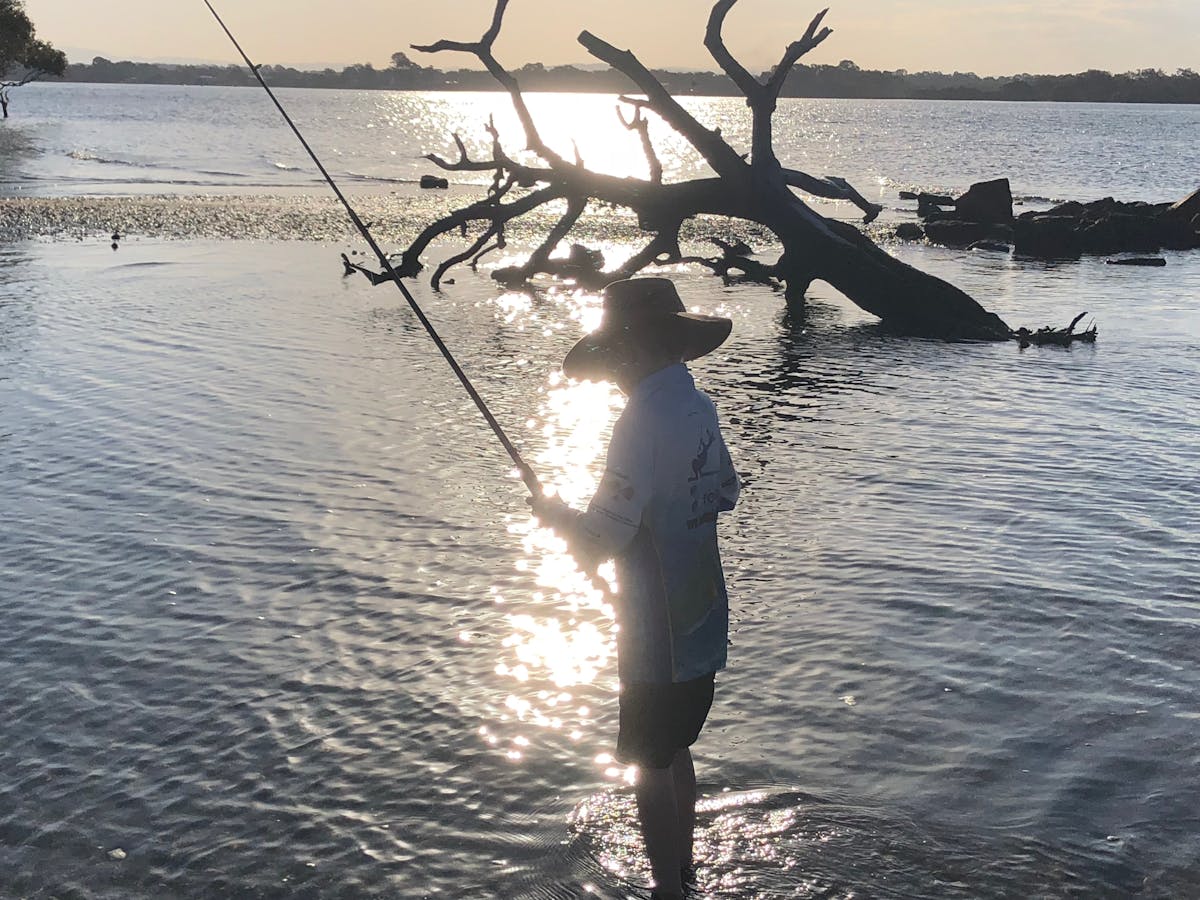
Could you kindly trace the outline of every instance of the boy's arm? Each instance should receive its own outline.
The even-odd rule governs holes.
[[[553,529],[565,540],[579,563],[586,570],[592,570],[599,562],[619,554],[631,543],[640,528],[643,514],[651,493],[652,473],[652,451],[648,435],[626,428],[618,421],[609,450],[605,472],[586,512],[577,511],[556,497],[543,496],[530,501],[533,511],[544,524]]]

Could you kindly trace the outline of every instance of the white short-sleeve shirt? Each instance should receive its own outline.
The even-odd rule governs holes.
[[[729,608],[716,534],[717,513],[735,506],[740,487],[710,398],[697,389],[687,367],[680,362],[649,375],[634,388],[614,428],[604,473],[597,492],[576,524],[587,541],[615,559],[619,586],[617,601],[619,675],[623,682],[669,683],[687,681],[725,668],[727,652]]]

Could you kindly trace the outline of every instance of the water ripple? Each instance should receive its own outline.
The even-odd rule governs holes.
[[[0,481],[7,527],[0,533],[0,891],[18,896],[329,896],[628,897],[644,876],[624,774],[609,758],[615,723],[612,611],[572,572],[550,537],[530,523],[518,481],[448,374],[394,296],[343,280],[321,245],[219,242],[99,247],[31,243],[0,249]],[[703,790],[701,886],[706,896],[1185,896],[1196,875],[1195,647],[1200,625],[1196,472],[1197,321],[1166,292],[1153,317],[1128,314],[1127,287],[1092,271],[1087,304],[1104,324],[1102,343],[1080,353],[902,340],[873,327],[831,290],[817,287],[813,322],[789,323],[771,294],[678,273],[688,300],[735,317],[732,342],[694,368],[717,399],[746,487],[740,509],[722,525],[734,610],[731,663],[697,754]],[[567,290],[498,297],[482,272],[441,295],[415,288],[499,416],[551,482],[584,497],[595,480],[616,395],[562,382],[556,364],[597,298]],[[1009,272],[1023,287],[997,299],[1007,317],[1032,320],[1061,299],[1055,272]],[[928,269],[958,265],[939,251],[916,251]],[[981,268],[967,287],[981,295],[999,275]],[[1179,263],[1179,282],[1200,287],[1200,269]]]

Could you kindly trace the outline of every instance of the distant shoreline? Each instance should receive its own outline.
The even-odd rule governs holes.
[[[981,77],[976,74],[865,70],[847,60],[835,66],[797,66],[786,82],[781,97],[817,99],[984,100],[994,101],[1200,104],[1200,73],[1185,68],[1171,74],[1149,69],[1120,74],[1092,71],[1070,75],[1026,75]],[[487,72],[468,70],[445,71],[417,66],[398,53],[401,65],[378,70],[368,64],[315,71],[268,65],[260,67],[264,77],[272,86],[335,89],[459,92],[503,92]],[[250,86],[256,84],[244,68],[236,66],[171,65],[108,60],[97,56],[91,64],[71,64],[59,82],[76,83]],[[638,89],[619,72],[531,64],[513,71],[524,91],[535,92],[604,93],[638,93]],[[656,75],[674,96],[742,96],[732,81],[723,73],[655,71]]]

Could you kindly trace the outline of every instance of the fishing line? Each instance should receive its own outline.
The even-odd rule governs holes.
[[[204,0],[205,4],[302,145],[346,210],[352,223],[373,251],[388,276],[396,285],[413,311],[508,454],[520,473],[522,480],[534,497],[540,497],[543,491],[539,480],[531,467],[522,459],[521,455],[421,308],[403,283],[390,261],[273,92],[259,72],[259,66],[253,63],[209,0]]]

